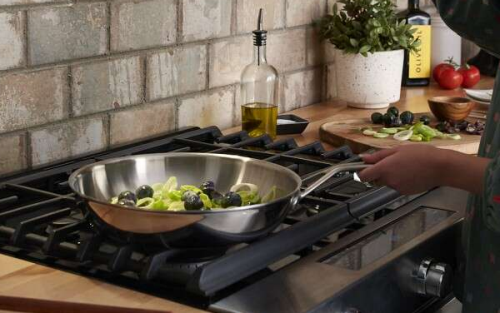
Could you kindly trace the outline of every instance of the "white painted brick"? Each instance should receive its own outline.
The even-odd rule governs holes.
[[[230,35],[231,20],[232,2],[235,0],[182,0],[182,41],[192,41],[226,36]]]
[[[0,70],[8,69],[18,67],[24,65],[24,50],[25,52],[24,35],[25,30],[24,23],[24,16],[21,11],[13,13],[5,12],[0,13]]]
[[[285,77],[284,88],[284,110],[289,111],[320,102],[322,97],[322,82],[323,78],[322,71],[317,69],[316,69],[290,74]]]
[[[203,90],[206,85],[206,45],[198,45],[196,46],[175,48],[157,54],[149,55],[147,63],[147,75],[148,94],[149,100],[154,100],[195,91]]]
[[[143,98],[143,68],[140,56],[128,58],[89,64],[74,67],[72,70],[72,100],[73,114],[76,116],[88,114],[141,103]]]
[[[335,67],[337,65],[330,65],[327,67],[326,74],[326,99],[331,100],[331,99],[335,99],[337,96],[337,81]]]
[[[252,62],[254,53],[252,40],[252,36],[245,36],[219,42],[210,45],[210,64],[209,75],[210,87],[223,86],[239,82],[241,78],[241,74],[244,68]]]
[[[25,135],[11,135],[4,137],[0,137],[0,147],[4,147],[0,151],[0,175],[15,172],[26,168],[27,166]]]
[[[235,117],[234,93],[232,89],[225,89],[202,94],[181,100],[181,102],[178,113],[179,127],[190,126],[194,126],[205,127],[215,125],[223,129],[233,126],[234,117]]]
[[[257,29],[257,24],[258,12],[260,8],[264,9],[264,29],[269,30],[276,29],[284,27],[285,7],[285,0],[238,0],[236,9],[237,29],[237,33],[247,33]]]
[[[107,31],[108,25],[106,3],[95,3],[87,4],[83,3],[70,6],[60,7],[53,7],[30,10],[28,11],[29,45],[29,51],[30,59],[33,64],[39,64],[55,62],[78,58],[100,55],[106,54],[107,48]]]
[[[315,20],[322,17],[326,11],[326,0],[287,0],[286,9],[286,26],[289,27],[308,24],[312,23]]]
[[[305,67],[306,61],[306,29],[295,29],[293,30],[288,30],[284,32],[274,33],[270,34],[268,39],[267,54],[269,63],[277,68],[278,72],[282,73],[283,72],[299,69]]]
[[[54,69],[20,74],[9,74],[0,77],[0,133],[51,122],[63,119],[68,116],[67,107],[68,97],[69,91],[67,79],[68,74],[67,69]]]
[[[98,118],[75,120],[61,124],[57,124],[48,128],[31,131],[32,164],[35,166],[52,162],[104,149],[107,145],[106,140],[106,131],[104,122],[102,118]]]
[[[112,2],[111,9],[111,49],[114,51],[121,51],[168,45],[169,44],[175,43],[177,31],[177,0],[147,0],[142,2],[118,1]]]
[[[116,145],[134,141],[172,131],[176,127],[175,114],[175,103],[159,103],[161,104],[147,105],[139,108],[135,108],[112,113],[110,121],[110,131],[111,145]]]

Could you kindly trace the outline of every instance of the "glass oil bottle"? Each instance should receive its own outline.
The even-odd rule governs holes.
[[[254,54],[254,61],[244,68],[241,78],[242,116],[242,129],[248,133],[250,137],[256,137],[267,134],[274,139],[276,135],[278,108],[278,100],[279,78],[277,70],[267,62],[266,54],[267,32],[263,28],[263,11],[261,8],[259,12],[257,30],[253,31]]]

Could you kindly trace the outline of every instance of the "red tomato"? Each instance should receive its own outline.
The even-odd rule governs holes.
[[[462,75],[458,72],[453,69],[445,69],[441,74],[438,81],[439,85],[443,88],[448,89],[455,89],[461,86],[464,80]]]
[[[448,63],[441,63],[434,68],[433,73],[433,77],[436,82],[440,82],[439,81],[440,76],[444,70],[449,69],[454,69],[454,66]]]
[[[469,66],[467,64],[465,68],[462,68],[457,71],[463,76],[463,80],[462,87],[467,88],[471,88],[475,86],[479,81],[481,77],[480,72],[478,68],[474,66]]]

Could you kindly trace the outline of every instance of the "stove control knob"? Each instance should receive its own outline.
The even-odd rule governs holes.
[[[415,279],[417,293],[424,295],[438,297],[442,297],[448,294],[451,290],[452,270],[449,265],[442,263],[438,263],[430,258],[426,258],[421,263],[417,271]]]

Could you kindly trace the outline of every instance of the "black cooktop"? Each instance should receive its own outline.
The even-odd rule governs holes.
[[[201,308],[256,281],[354,231],[390,212],[388,204],[400,197],[395,191],[385,187],[375,188],[356,181],[351,173],[342,173],[333,178],[301,202],[297,210],[291,213],[274,233],[259,241],[237,245],[228,250],[212,249],[172,249],[163,251],[151,250],[146,246],[123,245],[96,234],[91,225],[85,221],[86,208],[78,204],[66,181],[72,172],[84,165],[111,158],[138,154],[176,152],[204,152],[240,155],[273,162],[293,170],[302,177],[304,188],[313,180],[307,178],[333,164],[360,161],[347,146],[327,152],[319,141],[301,147],[292,139],[271,140],[267,135],[252,139],[243,131],[224,136],[217,127],[191,128],[104,152],[89,155],[0,179],[0,252],[12,256],[83,275]]]

